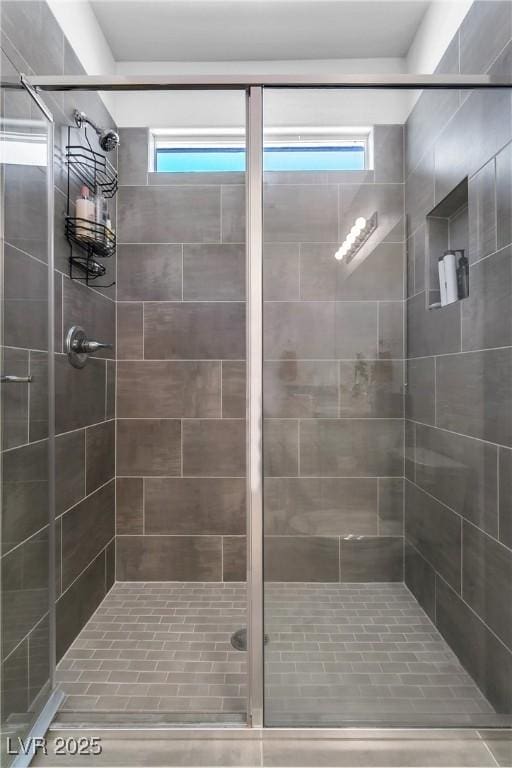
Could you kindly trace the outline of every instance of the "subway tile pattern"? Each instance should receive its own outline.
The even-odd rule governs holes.
[[[425,92],[419,99],[405,125],[407,172],[405,200],[408,224],[407,355],[408,359],[405,531],[406,542],[405,581],[491,703],[502,714],[512,710],[512,646],[510,606],[512,602],[512,557],[509,453],[512,445],[512,332],[510,322],[510,304],[512,297],[511,248],[511,94],[476,91],[469,94]],[[512,11],[509,2],[474,2],[438,68],[439,73],[497,72],[510,74]],[[437,299],[436,289],[436,255],[444,248],[448,245],[465,248],[470,262],[469,298],[441,309],[428,311],[426,306]],[[424,222],[431,209],[466,178],[469,204],[447,225],[447,219],[435,219],[426,238]]]
[[[326,725],[354,717],[392,718],[450,713],[465,719],[494,711],[404,584],[265,583],[265,620],[269,639],[265,655],[265,681],[268,723]],[[57,671],[58,682],[67,695],[61,711],[154,712],[244,713],[246,709],[246,653],[234,651],[230,643],[231,632],[246,624],[246,585],[239,583],[124,583],[117,583],[62,659]]]
[[[118,582],[110,592],[71,646],[58,667],[57,678],[67,697],[61,709],[69,711],[148,712],[207,712],[244,713],[246,709],[246,654],[235,650],[230,643],[231,633],[246,625],[246,588],[244,583],[192,582],[147,583],[143,580],[135,582]]]

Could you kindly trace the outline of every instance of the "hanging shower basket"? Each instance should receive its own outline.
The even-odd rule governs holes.
[[[67,205],[65,221],[65,234],[70,246],[70,278],[83,281],[88,285],[93,283],[97,287],[109,287],[115,283],[100,285],[94,281],[106,274],[106,267],[96,259],[112,258],[116,251],[116,236],[114,231],[103,224],[72,216],[71,189],[72,185],[86,186],[94,196],[100,194],[107,199],[112,199],[118,190],[118,180],[117,171],[107,157],[99,152],[94,151],[90,145],[85,127],[84,135],[89,147],[71,143],[71,126],[69,126],[65,157],[67,169]]]

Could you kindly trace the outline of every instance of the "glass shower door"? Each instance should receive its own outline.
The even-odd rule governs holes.
[[[48,235],[50,205],[48,181],[52,126],[26,91],[2,88],[0,143],[2,198],[2,216],[1,399],[1,593],[1,728],[2,734],[1,763],[9,765],[21,748],[18,738],[25,738],[51,692],[51,629],[50,590],[51,524],[50,451],[52,430],[49,410],[49,355],[53,354],[49,331],[50,304],[49,277],[53,270]],[[7,64],[3,64],[3,77],[7,74]]]
[[[512,557],[510,485],[512,446],[512,328],[501,323],[509,313],[512,290],[511,270],[512,111],[510,90],[426,90],[420,93],[388,90],[264,90],[263,297],[264,618],[265,724],[269,726],[506,724],[512,711]],[[450,254],[453,295],[443,297],[438,261]]]

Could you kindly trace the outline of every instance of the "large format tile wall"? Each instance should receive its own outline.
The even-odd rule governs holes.
[[[47,356],[47,304],[46,175],[40,168],[10,165],[5,170],[3,373],[33,374],[31,387],[5,387],[2,395],[3,411],[2,584],[3,720],[11,714],[27,712],[48,676],[49,653],[48,584]],[[56,572],[57,658],[61,657],[113,583],[115,532],[114,397],[115,349],[97,356],[82,370],[72,369],[63,353],[63,337],[71,324],[82,324],[91,337],[115,344],[115,289],[94,291],[68,278],[69,247],[63,235],[67,180],[62,159],[67,136],[61,128],[71,122],[74,107],[84,110],[101,125],[112,125],[112,119],[96,94],[44,95],[55,118],[55,268],[56,462]],[[77,74],[85,73],[45,2],[3,2],[2,7],[2,73]],[[3,113],[6,117],[40,119],[40,114],[27,95],[10,93],[4,98]],[[115,264],[110,264],[109,275],[115,274]]]
[[[403,575],[403,316],[405,240],[402,125],[375,125],[374,130],[374,170],[316,173],[267,174],[264,196],[264,426],[265,578],[270,581],[402,581]],[[352,271],[333,257],[358,216],[369,217],[377,211],[379,227],[361,252],[358,264]]]
[[[266,579],[281,581],[403,580],[403,317],[404,273],[403,132],[401,126],[375,126],[375,171],[321,174],[267,174],[264,197],[265,283],[265,544]],[[143,128],[123,130],[120,156],[119,238],[117,324],[117,578],[121,580],[240,580],[245,578],[244,443],[245,386],[244,379],[244,175],[147,174],[148,132]],[[357,216],[370,216],[377,208],[381,223],[365,261],[352,276],[346,276],[332,255]]]
[[[245,191],[243,174],[148,174],[148,129],[121,130],[120,161],[117,342],[117,580],[150,581],[240,581],[245,579],[245,237],[244,211]]]
[[[512,711],[512,358],[512,104],[510,91],[470,92],[424,92],[406,124],[406,205],[408,217],[408,394],[406,400],[406,491],[405,495],[406,583],[499,713]],[[431,272],[425,238],[425,215],[467,176],[469,180],[469,224],[466,235],[470,264],[470,298],[440,310],[426,310],[426,293]],[[443,74],[490,73],[512,76],[512,4],[508,2],[475,2],[437,69]]]

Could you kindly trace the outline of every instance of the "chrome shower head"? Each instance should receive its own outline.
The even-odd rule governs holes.
[[[119,144],[119,137],[118,133],[111,129],[104,129],[99,135],[98,139],[100,146],[104,151],[109,152],[116,148]]]
[[[80,128],[85,124],[89,124],[95,131],[98,136],[99,145],[104,151],[109,152],[116,148],[119,144],[119,134],[112,129],[101,129],[83,112],[75,109],[74,114],[75,123],[78,128]]]

